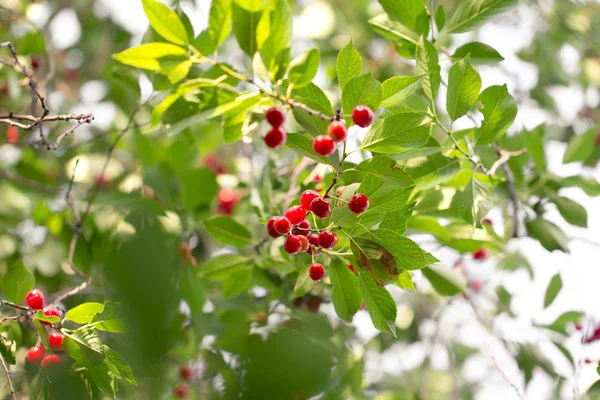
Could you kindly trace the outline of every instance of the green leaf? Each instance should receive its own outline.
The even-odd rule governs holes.
[[[88,380],[92,382],[102,390],[115,397],[115,389],[113,386],[113,379],[110,373],[109,366],[104,361],[105,357],[100,353],[88,351],[89,347],[78,340],[74,339],[73,335],[65,333],[65,338],[63,342],[64,349],[67,354],[76,361],[84,368],[81,372]]]
[[[2,336],[0,334],[0,353],[2,357],[6,362],[7,363],[12,365],[16,365],[16,361],[15,356],[12,350],[10,345],[7,346],[5,342],[6,339]]]
[[[240,270],[239,270],[232,273],[226,278],[223,287],[223,297],[233,297],[243,293],[250,288],[251,284],[252,274],[252,268],[245,268]]]
[[[311,290],[315,283],[310,277],[309,272],[309,265],[301,270],[296,280],[293,291],[296,297],[302,297]]]
[[[544,299],[544,308],[547,308],[555,299],[559,293],[562,288],[562,280],[560,274],[560,272],[552,277],[546,291]]]
[[[467,56],[470,56],[470,62],[472,65],[491,64],[497,63],[503,61],[504,59],[497,50],[486,44],[479,42],[470,42],[458,47],[451,57],[452,61],[456,61],[463,59]]]
[[[360,75],[362,68],[362,59],[360,55],[353,46],[352,40],[338,53],[338,56],[336,62],[336,71],[339,84],[342,90],[349,80]]]
[[[320,163],[326,164],[330,164],[329,160],[325,157],[320,155],[315,152],[312,145],[313,139],[310,135],[291,132],[287,136],[286,146],[305,156],[310,158]]]
[[[456,176],[460,169],[460,159],[444,157],[440,154],[436,154],[428,157],[412,158],[406,165],[406,172],[417,182],[416,189],[420,191],[431,189],[451,179]]]
[[[526,226],[529,234],[532,238],[537,239],[542,245],[545,248],[549,251],[558,250],[569,253],[568,244],[569,239],[559,227],[552,223],[540,217],[537,218],[526,222]]]
[[[329,274],[332,285],[332,302],[338,316],[343,320],[350,322],[355,313],[359,310],[362,304],[362,297],[358,279],[354,273],[339,259],[335,259],[329,268]]]
[[[368,270],[359,269],[359,286],[367,308],[374,326],[381,331],[390,333],[396,338],[396,328],[395,323],[397,312],[396,304],[390,293],[383,287],[378,286]]]
[[[578,203],[566,197],[556,196],[557,197],[552,197],[552,201],[557,205],[558,210],[564,219],[571,224],[576,226],[583,227],[587,227],[587,212],[585,208]]]
[[[291,96],[294,100],[307,106],[313,110],[318,111],[328,116],[333,116],[333,109],[331,103],[325,93],[316,85],[312,83],[302,88],[293,88]],[[294,117],[299,124],[310,133],[314,135],[322,134],[326,132],[330,121],[321,119],[318,115],[310,115],[306,112],[296,107],[292,109]],[[282,91],[285,92],[288,86],[288,82],[284,81],[282,85]]]
[[[587,195],[592,196],[600,196],[600,183],[592,178],[588,178],[580,176],[571,176],[569,177],[563,178],[559,181],[562,187],[578,187],[582,189]]]
[[[595,127],[582,134],[573,136],[569,141],[566,151],[563,158],[563,163],[565,164],[578,161],[585,161],[592,156],[595,148],[595,140],[598,129]]]
[[[21,304],[25,299],[27,293],[33,289],[35,282],[34,275],[24,266],[22,259],[9,264],[7,271],[1,279],[0,282],[1,287],[6,299],[14,303]]]
[[[67,337],[78,343],[88,349],[96,353],[96,357],[103,358],[104,354],[102,343],[98,335],[97,331],[93,328],[86,327],[82,327],[75,331],[66,330],[62,329],[62,333]]]
[[[404,112],[378,121],[370,127],[361,144],[360,148],[378,153],[393,154],[400,152],[404,149],[419,147],[423,146],[429,140],[430,134],[430,126],[431,122],[430,118],[420,113]]]
[[[139,193],[133,192],[128,193],[117,191],[112,191],[108,192],[100,192],[96,198],[96,203],[100,205],[111,206],[118,210],[122,210],[123,209],[128,211],[135,210],[148,214],[165,216],[165,209],[160,203],[152,199],[143,196]]]
[[[124,379],[128,382],[136,386],[138,385],[134,377],[132,369],[129,365],[119,353],[105,345],[103,346],[106,356],[106,360],[112,364]]]
[[[72,321],[78,324],[84,325],[90,323],[93,319],[96,314],[100,312],[104,309],[104,305],[100,303],[89,302],[78,305],[74,308],[70,309],[65,315],[64,319]]]
[[[525,131],[524,136],[527,149],[527,153],[530,155],[534,162],[537,171],[541,173],[546,172],[546,157],[544,147],[545,125],[540,125],[531,131]]]
[[[153,71],[160,71],[164,68],[159,59],[173,56],[171,57],[178,57],[182,62],[187,56],[187,51],[183,48],[173,44],[167,43],[157,42],[155,43],[148,43],[127,49],[119,53],[113,55],[114,59],[124,64],[137,68]]]
[[[176,44],[186,44],[189,40],[185,26],[174,11],[164,4],[155,0],[142,0],[144,11],[149,20],[150,24],[155,31],[166,40]]]
[[[453,64],[449,72],[449,76],[446,105],[448,114],[453,122],[463,116],[473,107],[478,98],[481,87],[481,77],[473,67],[469,63],[470,59],[468,55],[465,58]]]
[[[405,26],[412,31],[420,35],[427,33],[429,27],[428,23],[425,25],[421,22],[419,17],[426,14],[425,4],[423,0],[404,0],[400,1],[394,0],[379,0],[379,2],[391,19]]]
[[[258,46],[257,29],[263,15],[268,19],[268,13],[263,13],[260,7],[248,7],[249,3],[242,0],[232,0],[232,12],[233,32],[238,44],[243,51],[252,58],[259,48]]]
[[[410,239],[393,230],[382,228],[368,232],[370,239],[378,243],[386,249],[394,257],[398,269],[407,270],[418,270],[432,264],[431,255],[420,248],[419,245]]]
[[[357,77],[351,78],[345,86],[342,92],[342,108],[345,115],[350,116],[353,110],[358,105],[368,106],[373,111],[377,110],[382,99],[382,90],[381,83],[373,78],[371,72]],[[349,127],[351,123],[351,118],[347,116],[346,121]]]
[[[421,270],[422,272],[437,293],[444,296],[453,296],[467,291],[467,283],[465,277],[452,269],[440,264],[434,264]]]
[[[416,67],[417,75],[426,75],[422,82],[422,86],[425,93],[430,100],[434,102],[441,83],[441,69],[439,63],[439,57],[436,48],[429,41],[422,37],[419,42],[416,52]]]
[[[398,187],[404,188],[413,186],[414,182],[398,164],[395,160],[387,157],[377,157],[365,160],[356,166],[355,169],[359,171],[363,171],[376,177],[383,181],[385,183]]]
[[[314,48],[300,54],[291,61],[288,68],[288,80],[296,87],[300,88],[309,84],[316,75],[320,62],[320,58],[318,49]]]
[[[435,12],[435,13],[434,17],[436,26],[438,31],[441,32],[446,22],[446,13],[444,8],[442,4],[439,4]]]
[[[567,324],[574,324],[580,320],[583,315],[582,313],[573,311],[569,311],[564,313],[557,318],[551,325],[546,325],[545,327],[552,330],[557,332],[565,336],[568,336],[566,329]]]
[[[60,321],[60,318],[56,316],[46,316],[43,311],[39,310],[36,314],[36,319],[41,320],[39,321],[45,322],[51,325],[53,325]]]
[[[481,220],[489,211],[493,205],[493,201],[492,196],[488,188],[480,182],[473,176],[463,191],[457,192],[452,202],[452,206],[457,208],[458,215],[466,222],[474,226],[481,228]]]
[[[382,83],[382,100],[379,107],[385,108],[396,105],[414,93],[417,87],[422,81],[425,76],[395,76],[397,77],[392,77],[386,80]]]
[[[478,98],[481,105],[480,110],[484,117],[482,125],[477,134],[476,141],[477,145],[486,145],[492,143],[505,134],[514,121],[518,112],[516,100],[508,93],[507,85],[501,86],[491,86],[485,89]]]
[[[518,0],[462,0],[445,27],[444,33],[461,33],[473,30],[492,20],[496,16],[509,11],[518,4]]]
[[[413,281],[412,282],[412,277],[409,271],[403,271],[399,274],[398,279],[397,285],[401,288],[409,290],[414,292],[415,291],[415,287]]]
[[[210,280],[223,280],[225,279],[234,272],[247,268],[248,262],[248,258],[235,254],[223,254],[213,258],[203,265],[200,269],[199,276],[203,277]]]
[[[231,32],[232,9],[231,0],[212,0],[209,13],[208,28],[208,34],[216,46],[218,46],[225,41]]]
[[[270,81],[277,81],[284,77],[290,58],[290,50],[292,43],[293,14],[287,0],[276,0],[275,7],[270,13],[269,28],[269,34],[260,47],[260,58],[267,71],[263,80]]]
[[[249,230],[229,216],[213,216],[203,220],[203,223],[208,233],[221,243],[233,245],[239,247],[244,247],[252,242],[252,236]]]
[[[116,303],[111,301],[106,301],[103,310],[95,315],[91,322],[92,325],[98,330],[116,333],[122,333],[126,332],[126,326],[124,321],[121,317],[120,308],[120,303]]]
[[[37,333],[41,339],[42,344],[46,347],[49,347],[49,336],[48,331],[45,325],[42,324],[38,318],[33,318],[33,323],[35,326]]]
[[[219,188],[214,174],[209,168],[199,168],[198,169],[186,170],[180,178],[182,189],[182,199],[184,204],[188,210],[193,210],[198,207],[203,206],[208,206],[217,194]],[[198,190],[200,186],[203,190]]]
[[[408,42],[412,47],[412,54],[414,55],[415,46],[419,41],[420,35],[402,24],[391,20],[387,14],[382,14],[368,20],[369,23],[375,31],[385,37],[389,40],[395,42]]]

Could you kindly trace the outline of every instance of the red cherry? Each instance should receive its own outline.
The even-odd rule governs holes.
[[[597,134],[595,138],[595,145],[596,147],[600,147],[600,132],[598,133]]]
[[[322,182],[323,180],[323,176],[317,175],[315,175],[312,181],[315,182]]]
[[[174,389],[174,393],[177,398],[186,398],[189,393],[189,388],[187,384],[183,383],[181,383]]]
[[[234,207],[237,203],[238,200],[236,194],[232,189],[228,188],[223,188],[219,190],[218,197],[218,207],[221,212],[228,215],[231,215]]]
[[[346,140],[347,134],[347,129],[344,122],[340,121],[332,121],[328,127],[328,135],[336,142],[342,142]]]
[[[302,242],[301,238],[304,236],[290,235],[286,238],[286,239],[284,243],[284,249],[287,253],[291,254],[295,254],[301,251],[302,246]]]
[[[304,252],[308,251],[310,245],[308,240],[306,236],[305,236],[295,235],[300,238],[301,242],[301,247],[300,252]]]
[[[64,336],[60,333],[54,332],[49,335],[49,342],[50,348],[54,351],[62,351],[63,349],[63,342]]]
[[[284,216],[290,221],[292,225],[297,225],[304,221],[306,217],[306,211],[300,206],[292,206],[285,212]]]
[[[292,227],[291,223],[287,218],[283,217],[276,217],[273,224],[273,229],[274,227],[275,231],[282,235],[289,233]]]
[[[349,207],[352,212],[356,214],[361,214],[365,212],[369,206],[369,202],[368,197],[363,194],[356,194],[351,197],[351,198],[348,204]]]
[[[42,60],[37,56],[32,56],[31,63],[32,69],[37,71],[37,70],[41,68],[42,64]]]
[[[110,180],[103,175],[100,176],[95,179],[99,187],[104,188],[108,188],[110,184]]]
[[[488,218],[485,218],[481,220],[482,225],[483,224],[486,224],[490,226],[492,226],[493,225],[492,220]]]
[[[29,349],[27,353],[27,358],[28,362],[34,365],[39,365],[42,360],[45,354],[45,351],[44,347],[40,346],[34,346]]]
[[[55,316],[60,317],[60,315],[58,309],[52,306],[48,306],[43,308],[43,312],[45,316]],[[42,324],[50,326],[53,325],[49,322],[43,321],[40,321]]]
[[[49,369],[54,368],[60,365],[61,361],[59,356],[55,354],[52,354],[48,355],[43,358],[41,363],[42,369],[48,370]]]
[[[227,166],[223,164],[219,158],[214,154],[209,154],[205,159],[203,163],[206,166],[210,169],[217,175],[222,174],[227,172]]]
[[[582,329],[582,325],[579,321],[578,323],[576,323],[575,327],[577,331],[581,331]]]
[[[593,362],[589,359],[586,359],[583,361],[587,364],[591,364]]]
[[[310,244],[316,247],[318,247],[320,246],[319,241],[319,236],[316,234],[311,234],[308,236],[308,240]]]
[[[317,154],[324,156],[328,156],[334,153],[336,148],[335,142],[331,137],[324,135],[319,135],[313,139],[313,148]]]
[[[306,237],[310,234],[310,230],[311,228],[310,224],[307,220],[303,220],[294,228],[293,233],[297,235],[305,236]]]
[[[281,128],[277,127],[273,127],[266,135],[263,139],[268,147],[272,149],[276,149],[282,146],[286,142],[287,136],[285,132]]]
[[[267,229],[268,233],[271,237],[276,238],[282,236],[282,234],[281,234],[275,230],[274,224],[277,219],[281,217],[272,217],[268,220],[267,225]]]
[[[488,250],[485,248],[481,248],[473,252],[473,258],[478,261],[482,261],[486,259],[488,256]]]
[[[374,117],[373,111],[368,107],[361,105],[357,105],[354,109],[352,113],[352,118],[355,124],[363,128],[365,128],[369,126],[373,123]]]
[[[272,107],[265,112],[265,117],[267,121],[271,126],[276,127],[280,127],[284,122],[286,118],[286,116],[284,112],[281,108],[277,107]]]
[[[38,289],[32,289],[26,296],[26,304],[31,308],[35,310],[43,309],[45,304],[45,298],[43,292],[42,292]]]
[[[324,266],[318,263],[314,263],[309,266],[309,274],[310,278],[314,281],[318,281],[322,279],[325,274]]]
[[[19,137],[19,133],[17,127],[13,126],[9,126],[6,133],[7,139],[7,141],[12,144],[16,144],[18,141]]]
[[[348,264],[347,266],[349,270],[353,272],[354,273],[356,273],[356,269],[352,264]]]
[[[332,232],[328,231],[321,231],[318,237],[319,244],[321,248],[329,249],[334,248],[338,241],[338,238],[336,234]]]
[[[329,202],[320,196],[319,198],[316,198],[311,202],[310,209],[314,214],[320,218],[324,218],[328,216],[330,214],[331,210],[331,206]]]
[[[185,261],[183,262],[187,262],[190,260],[191,256],[191,252],[189,244],[185,242],[181,242],[178,247],[178,253],[180,257]]]
[[[307,307],[309,310],[310,311],[314,313],[318,313],[320,308],[321,303],[321,299],[318,297],[312,297],[308,299],[307,303]]]
[[[321,196],[319,193],[313,190],[306,190],[301,194],[300,199],[300,203],[303,209],[307,211],[309,211],[311,202],[316,198],[320,198]]]
[[[191,379],[193,375],[193,371],[191,367],[188,365],[182,365],[179,370],[179,375],[181,379],[185,380],[189,380]]]

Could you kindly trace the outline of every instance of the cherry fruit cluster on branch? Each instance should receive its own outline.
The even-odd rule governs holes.
[[[284,244],[284,250],[289,254],[295,254],[305,252],[313,256],[313,260],[319,249],[324,250],[334,249],[338,242],[338,238],[336,234],[327,229],[312,229],[310,224],[306,219],[307,213],[311,213],[315,216],[322,219],[328,217],[332,210],[331,203],[317,191],[307,190],[302,193],[299,200],[300,205],[292,206],[281,216],[275,216],[270,218],[267,223],[267,232],[271,237],[276,238],[287,235]],[[348,203],[349,209],[356,214],[362,214],[367,210],[369,203],[367,196],[360,194],[355,194]],[[325,275],[325,270],[322,264],[314,262],[308,268],[310,278],[315,281],[321,280]]]

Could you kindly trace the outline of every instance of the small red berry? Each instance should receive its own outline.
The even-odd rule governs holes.
[[[295,254],[301,251],[302,246],[302,242],[301,238],[304,236],[290,235],[286,238],[286,239],[284,243],[284,249],[287,253],[291,254]]]
[[[582,329],[583,328],[581,323],[579,322],[577,323],[576,323],[575,327],[577,331],[581,331]]]
[[[268,147],[272,149],[276,149],[282,146],[286,142],[287,136],[285,132],[281,128],[277,127],[273,127],[266,135],[263,139]]]
[[[365,128],[369,126],[373,123],[374,117],[373,111],[369,108],[365,106],[359,105],[354,108],[352,114],[352,118],[355,124],[363,128]]]
[[[327,249],[329,249],[334,248],[338,241],[338,238],[336,234],[332,232],[328,231],[321,231],[318,237],[320,247]]]
[[[308,240],[306,236],[305,236],[295,235],[300,238],[301,242],[301,247],[300,252],[304,252],[308,251],[310,245]]]
[[[356,214],[361,214],[365,212],[369,206],[369,202],[368,197],[363,194],[356,194],[351,197],[351,198],[348,204],[349,207],[352,212]]]
[[[485,248],[481,248],[473,252],[473,258],[478,261],[482,261],[488,258],[488,250]]]
[[[308,236],[308,240],[310,244],[316,247],[318,247],[320,246],[319,241],[319,236],[316,234],[311,234]]]
[[[45,351],[44,347],[40,346],[34,346],[29,349],[27,353],[27,358],[28,362],[34,365],[39,365],[42,360],[45,354]]]
[[[51,349],[55,351],[62,351],[63,349],[63,342],[64,336],[60,333],[54,332],[49,335],[49,344]]]
[[[174,393],[177,398],[186,398],[189,393],[189,388],[187,384],[183,383],[181,383],[174,389]]]
[[[43,308],[43,312],[45,316],[53,316],[60,317],[60,315],[58,309],[52,306],[48,306]],[[42,324],[50,326],[51,325],[53,325],[49,322],[43,321],[40,321]]]
[[[193,375],[193,371],[191,367],[188,365],[182,365],[179,370],[179,375],[181,379],[185,380],[189,380],[191,379]]]
[[[340,121],[332,121],[328,127],[328,135],[336,142],[342,142],[346,140],[347,134],[347,129],[344,122]]]
[[[306,217],[306,211],[300,206],[292,206],[285,212],[284,216],[290,221],[292,225],[297,225],[304,221]]]
[[[591,364],[593,362],[589,359],[586,359],[583,361],[587,364]]]
[[[37,56],[32,56],[31,63],[32,69],[36,71],[40,69],[42,65],[42,60]]]
[[[316,216],[320,218],[324,218],[328,216],[330,214],[331,210],[331,205],[328,201],[321,197],[315,199],[311,202],[310,209]]]
[[[236,194],[232,189],[228,188],[223,188],[219,190],[218,197],[218,207],[220,211],[224,214],[231,215],[234,207],[237,203],[238,200]]]
[[[275,231],[282,235],[285,234],[289,233],[292,227],[291,223],[287,218],[283,217],[276,217],[273,224]]]
[[[493,225],[492,220],[488,218],[485,218],[481,220],[481,223],[484,224],[491,226]]]
[[[318,263],[314,263],[309,266],[309,274],[310,278],[314,281],[318,281],[322,279],[325,274],[324,266]]]
[[[219,158],[214,154],[209,154],[204,160],[203,164],[213,171],[216,175],[222,174],[227,172],[227,166],[223,164]]]
[[[267,229],[268,233],[271,237],[276,238],[282,236],[282,234],[281,234],[275,230],[274,224],[277,219],[281,217],[270,217],[267,223]]]
[[[314,313],[318,313],[320,308],[321,303],[321,299],[318,297],[310,297],[307,302],[307,307],[310,311]]]
[[[97,185],[102,188],[108,188],[110,184],[110,180],[103,175],[96,177],[96,179]]]
[[[348,269],[354,273],[356,273],[356,268],[351,264],[349,264],[347,265]]]
[[[322,197],[319,193],[313,190],[306,190],[301,194],[300,199],[300,203],[303,209],[307,211],[309,211],[311,202],[316,198],[318,198]]]
[[[268,316],[266,312],[262,311],[260,312],[258,312],[257,315],[256,320],[259,326],[266,326],[268,322]]]
[[[9,126],[6,133],[7,139],[7,141],[12,144],[16,144],[18,141],[19,137],[19,133],[17,127],[13,126]]]
[[[319,175],[315,175],[312,181],[315,182],[322,182],[323,180],[323,176]]]
[[[60,365],[61,361],[59,356],[55,354],[52,354],[48,355],[43,358],[41,363],[42,369],[48,370],[49,369],[54,368]]]
[[[183,262],[187,262],[190,260],[191,256],[191,252],[189,244],[185,242],[181,242],[178,247],[178,253],[180,257],[185,261]]]
[[[334,153],[336,148],[335,142],[331,137],[324,135],[319,135],[313,139],[313,148],[316,153],[322,156],[328,156]]]
[[[293,233],[297,235],[306,236],[306,237],[310,234],[310,230],[311,228],[310,224],[307,220],[303,220],[294,228]]]
[[[286,116],[284,112],[281,108],[277,107],[272,107],[266,111],[265,116],[266,119],[269,124],[274,127],[279,127],[284,123]]]
[[[45,304],[45,298],[43,292],[38,289],[32,289],[26,296],[26,304],[32,309],[36,310],[43,309]]]
[[[303,299],[302,297],[298,297],[294,299],[294,306],[298,308],[300,308],[303,304]]]

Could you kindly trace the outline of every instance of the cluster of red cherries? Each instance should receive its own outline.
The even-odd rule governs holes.
[[[50,369],[59,366],[61,362],[61,360],[59,356],[55,354],[46,354],[46,349],[42,346],[37,345],[30,348],[27,353],[27,358],[28,362],[34,365],[41,365],[42,369]],[[45,316],[60,316],[58,309],[52,306],[45,306],[45,298],[43,292],[37,289],[33,289],[26,295],[26,303],[29,308],[33,310],[42,310]],[[49,346],[52,351],[58,352],[63,350],[63,342],[64,336],[58,332],[52,332],[49,336]],[[40,321],[42,324],[50,326],[52,324],[45,321]]]
[[[300,199],[300,205],[290,207],[283,216],[275,216],[270,218],[267,223],[267,230],[269,235],[274,238],[287,235],[284,244],[284,250],[289,254],[295,254],[303,252],[313,255],[319,249],[333,249],[338,241],[337,235],[333,232],[326,230],[311,229],[311,225],[306,219],[307,213],[312,212],[316,217],[325,218],[331,213],[332,207],[328,200],[312,189],[302,192]],[[348,202],[348,207],[354,214],[363,214],[369,206],[369,199],[363,194],[354,194]],[[312,280],[317,281],[321,280],[325,274],[325,270],[322,264],[314,263],[309,266],[309,275]]]
[[[173,393],[178,398],[184,398],[188,396],[190,389],[187,383],[193,378],[193,370],[189,365],[185,364],[180,367],[179,371],[179,375],[181,379],[181,383],[175,387]]]
[[[319,135],[314,138],[312,145],[316,153],[322,156],[330,156],[335,152],[337,143],[345,142],[347,135],[347,128],[344,122],[340,120],[335,120],[328,125],[327,135]],[[267,121],[272,127],[263,139],[268,147],[276,150],[286,142],[287,136],[282,126],[285,121],[286,116],[283,110],[278,107],[272,107],[266,112],[265,117]],[[352,119],[355,124],[363,128],[370,126],[373,122],[374,118],[374,112],[369,108],[362,105],[357,105],[352,112]]]

